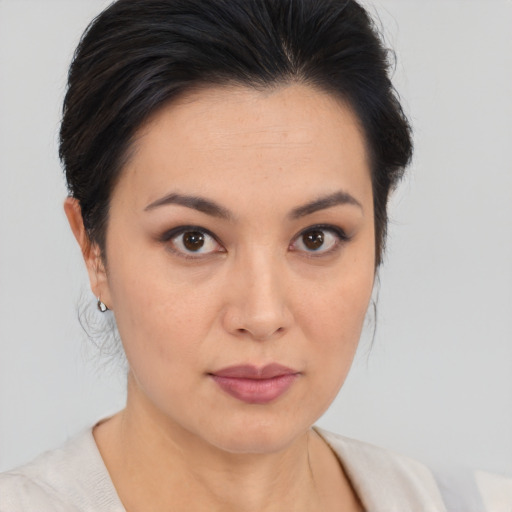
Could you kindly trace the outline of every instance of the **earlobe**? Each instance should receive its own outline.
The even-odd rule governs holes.
[[[89,277],[91,289],[96,297],[102,297],[102,300],[109,300],[109,295],[108,285],[105,268],[101,256],[101,251],[97,244],[91,241],[85,229],[80,205],[79,201],[72,197],[67,197],[64,203],[64,210],[68,220],[71,229],[80,247],[86,266]],[[108,308],[112,309],[109,301]]]

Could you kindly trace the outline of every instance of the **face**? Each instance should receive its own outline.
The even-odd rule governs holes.
[[[222,88],[199,91],[165,107],[139,131],[134,152],[113,193],[106,239],[107,279],[96,284],[102,299],[114,312],[131,370],[129,406],[151,415],[162,425],[229,452],[270,452],[282,448],[304,433],[330,405],[348,373],[358,342],[374,281],[374,229],[371,181],[363,138],[356,118],[349,108],[329,95],[305,86],[294,85],[264,92],[243,88]]]

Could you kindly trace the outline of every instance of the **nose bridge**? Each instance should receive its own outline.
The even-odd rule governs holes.
[[[279,283],[279,279],[282,274],[283,269],[281,267],[280,262],[275,253],[270,247],[261,245],[255,248],[245,260],[244,266],[247,272],[247,292],[250,305],[253,301],[256,308],[264,307],[266,303],[269,305],[274,302],[280,302],[280,296],[283,290]]]
[[[232,284],[234,292],[229,309],[231,331],[248,334],[257,339],[267,339],[277,333],[282,332],[290,325],[291,316],[286,297],[286,271],[281,258],[272,246],[261,244],[251,246],[240,252],[237,256],[233,271]]]

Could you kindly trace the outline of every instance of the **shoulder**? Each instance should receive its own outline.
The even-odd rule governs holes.
[[[436,481],[431,471],[425,466],[417,461],[371,444],[337,435],[317,428],[318,432],[330,446],[338,457],[346,473],[367,509],[380,511],[411,510],[438,512],[445,512],[446,508]]]
[[[5,473],[0,474],[0,512],[13,512],[35,510],[42,512],[51,511],[71,511],[79,510],[72,505],[67,495],[70,490],[69,484],[77,472],[77,465],[76,448],[83,443],[78,440],[70,443],[61,448],[44,453],[29,463]],[[65,487],[67,492],[62,492]]]
[[[447,507],[449,511],[488,512],[512,512],[512,478],[485,472],[472,470],[462,467],[456,468],[437,468],[433,471]]]
[[[15,471],[0,474],[0,512],[23,512],[33,510],[37,510],[41,512],[59,511],[75,511],[67,504],[62,502],[60,498],[53,493],[51,488],[46,488],[21,472]]]
[[[433,512],[512,512],[512,479],[479,471],[473,471],[460,469],[448,471],[434,471],[418,461],[376,446],[328,432],[317,428],[318,432],[331,447],[338,457],[354,487],[364,501],[367,509],[374,511],[417,510]]]
[[[91,428],[59,448],[45,453],[25,465],[0,475],[0,512],[36,511],[41,512],[79,512],[91,511],[99,512],[103,510],[124,512],[95,443]]]

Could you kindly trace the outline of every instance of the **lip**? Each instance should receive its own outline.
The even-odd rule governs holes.
[[[258,367],[251,365],[243,365],[228,367],[209,374],[215,383],[225,392],[235,398],[249,404],[265,404],[275,400],[284,394],[292,385],[299,376],[300,372],[276,363],[273,363],[262,367]]]

